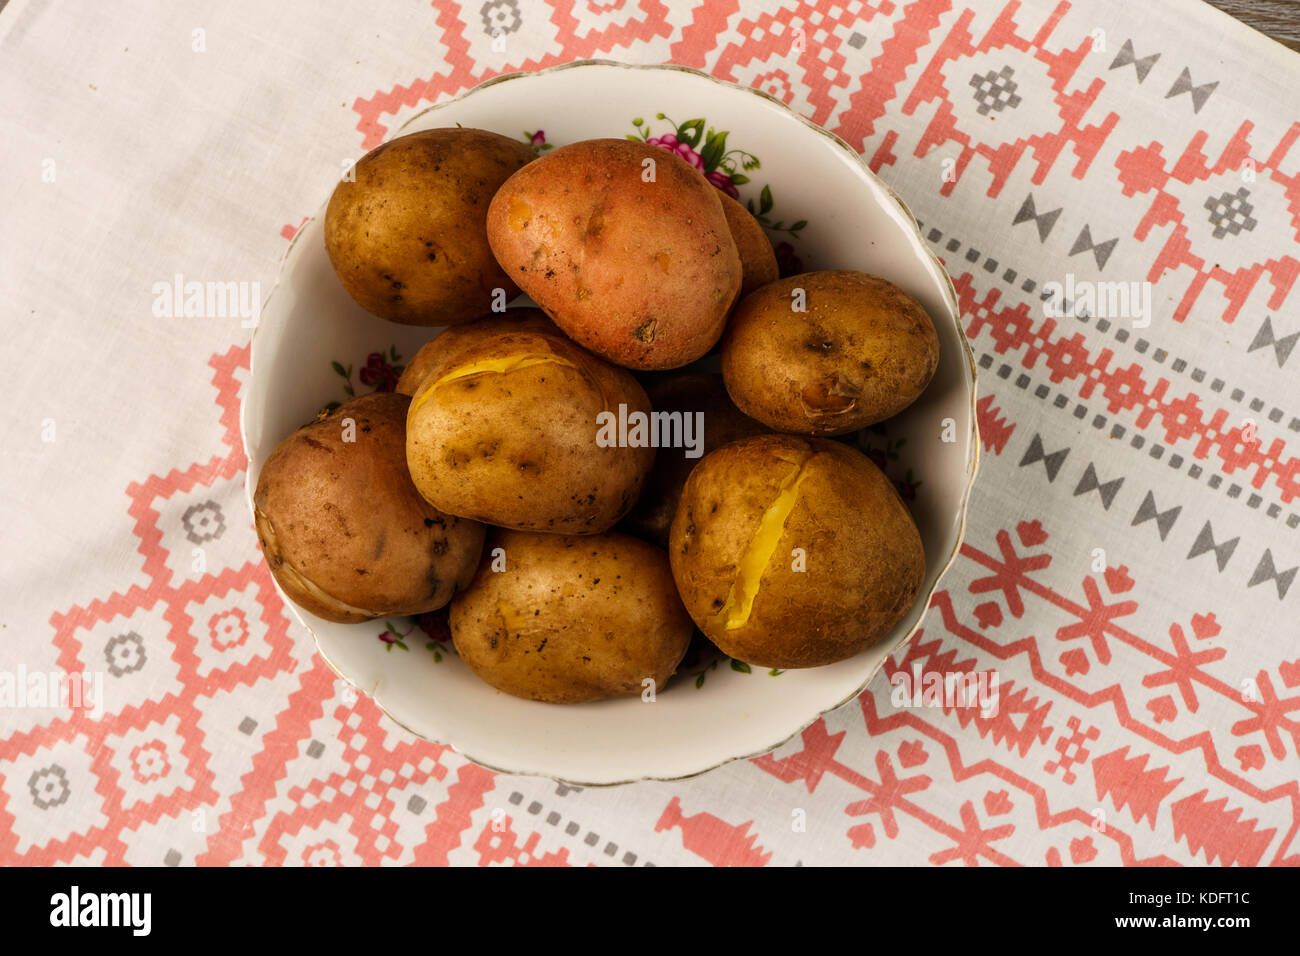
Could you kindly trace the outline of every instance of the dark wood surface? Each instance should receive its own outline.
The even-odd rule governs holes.
[[[1258,31],[1263,33],[1293,50],[1300,52],[1300,0],[1204,0]]]

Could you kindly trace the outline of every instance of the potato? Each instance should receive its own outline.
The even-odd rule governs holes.
[[[801,434],[841,435],[893,416],[913,402],[929,383],[938,365],[938,339],[930,317],[914,299],[885,279],[855,271],[812,272],[769,283],[747,296],[735,310],[722,344],[722,369],[727,390],[741,411],[776,430]],[[793,311],[802,289],[806,311]]]
[[[557,335],[562,334],[540,310],[531,308],[520,308],[489,315],[464,325],[447,328],[424,345],[406,366],[396,386],[396,392],[414,397],[427,374],[451,361],[465,349],[477,343],[505,332],[526,330],[547,332]]]
[[[313,614],[331,621],[350,623],[386,616],[419,614],[440,608],[473,577],[486,531],[481,524],[449,515],[428,504],[417,492],[407,471],[404,433],[409,397],[379,392],[350,400],[331,414],[301,428],[280,442],[261,469],[254,497],[256,529],[263,553],[277,582],[292,601]]]
[[[757,288],[779,278],[779,269],[774,250],[761,224],[744,206],[726,194],[719,193],[730,231],[737,247],[742,266],[742,281],[740,296],[744,297]]]
[[[697,626],[729,656],[764,668],[799,668],[825,665],[851,657],[887,634],[915,602],[925,576],[925,558],[918,529],[888,479],[861,452],[829,439],[766,434],[732,443],[709,454],[688,478],[671,530],[669,554],[678,591]]]
[[[527,144],[483,130],[454,128],[422,131],[399,137],[370,151],[355,165],[355,181],[341,181],[333,192],[325,214],[324,231],[327,254],[346,291],[366,310],[385,319],[412,325],[454,325],[480,317],[491,309],[495,289],[502,289],[507,302],[519,293],[494,258],[487,243],[485,221],[491,196],[510,175],[536,157]]]
[[[718,340],[741,285],[741,263],[718,192],[695,168],[674,154],[629,140],[597,139],[559,147],[512,175],[492,199],[488,214],[488,237],[493,251],[512,279],[576,342],[619,365],[639,369],[674,369],[701,357]]]
[[[663,547],[667,546],[670,527],[687,477],[704,455],[731,441],[767,432],[764,426],[742,414],[729,399],[718,373],[696,373],[678,376],[650,385],[647,390],[655,413],[682,414],[685,426],[687,416],[702,416],[702,436],[691,426],[695,447],[660,449],[641,496],[622,524],[625,529]]]
[[[426,377],[411,404],[407,422],[407,461],[412,479],[422,495],[441,511],[509,528],[560,533],[593,534],[608,530],[633,504],[654,461],[654,448],[600,444],[602,413],[649,412],[649,399],[630,373],[603,362],[559,335],[532,331],[506,332],[465,347],[451,362]]]
[[[494,688],[515,696],[552,703],[572,703],[641,695],[649,686],[661,691],[688,649],[694,628],[675,591],[666,555],[655,546],[615,532],[594,536],[551,535],[495,530],[489,539],[488,554],[469,588],[451,603],[450,623],[456,650],[468,667]]]

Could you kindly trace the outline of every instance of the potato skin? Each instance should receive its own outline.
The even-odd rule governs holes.
[[[938,366],[939,342],[931,318],[914,299],[883,278],[849,270],[803,274],[769,283],[744,298],[734,312],[722,344],[722,369],[727,390],[739,409],[777,431],[821,435],[842,435],[898,414],[924,391]],[[792,311],[793,293],[797,288],[805,291],[806,313]]]
[[[728,195],[719,193],[730,230],[737,247],[742,266],[741,299],[759,287],[779,278],[779,266],[771,243],[758,220],[740,203]]]
[[[696,625],[726,654],[756,666],[785,669],[821,666],[851,657],[886,635],[915,602],[925,577],[925,557],[918,529],[892,485],[868,458],[844,444],[827,439],[766,434],[732,443],[708,455],[689,477],[671,529],[669,553],[676,585]],[[732,594],[743,595],[745,588],[737,583],[746,554],[764,555],[755,534],[787,481],[795,481],[791,508],[776,527],[767,561],[755,560],[753,600],[748,615],[738,614],[738,627],[728,628],[728,618],[744,606]],[[796,571],[795,548],[803,549],[805,571]]]
[[[470,321],[490,311],[494,288],[504,288],[507,301],[519,292],[493,257],[486,238],[486,214],[492,195],[510,175],[536,157],[528,145],[484,130],[453,128],[415,132],[378,146],[355,164],[355,182],[340,181],[327,206],[324,224],[326,251],[345,290],[366,310],[385,319],[412,325],[453,325]]]
[[[596,139],[559,147],[512,175],[493,198],[488,214],[488,237],[494,253],[512,279],[575,341],[618,365],[638,369],[678,368],[704,355],[718,340],[741,285],[741,263],[718,192],[699,172],[675,154],[628,140]],[[655,182],[642,181],[645,160],[654,160]]]
[[[721,375],[716,373],[682,374],[653,384],[646,389],[656,412],[704,413],[703,455],[731,441],[768,432],[767,428],[740,412],[731,401],[724,388]],[[690,473],[703,458],[687,458],[681,448],[660,449],[641,496],[621,525],[626,531],[667,548],[669,531],[685,483]]]
[[[441,607],[472,578],[486,531],[481,524],[442,513],[419,496],[406,470],[404,428],[409,397],[379,392],[351,400],[326,417],[301,428],[280,442],[260,471],[254,498],[256,528],[264,555],[280,587],[297,605],[326,620],[351,623],[384,616],[421,614]],[[352,419],[355,441],[344,441],[345,419]]]
[[[597,534],[610,528],[634,504],[655,458],[653,447],[598,447],[598,415],[605,410],[616,414],[620,404],[648,414],[651,407],[644,391],[630,373],[604,362],[559,335],[516,330],[485,339],[464,350],[436,376],[426,376],[408,414],[406,454],[410,474],[419,492],[439,510],[503,527],[556,533]],[[499,371],[472,371],[491,363],[517,362],[531,363]]]
[[[466,349],[482,341],[510,331],[538,331],[558,335],[562,334],[538,308],[519,308],[496,314],[491,314],[466,324],[445,329],[419,349],[405,368],[395,388],[396,392],[414,397],[427,374],[443,368]]]
[[[645,678],[653,679],[656,692],[662,691],[688,648],[694,628],[675,591],[666,554],[654,546],[617,532],[594,536],[549,535],[495,530],[490,537],[485,558],[469,588],[456,596],[451,605],[450,624],[457,653],[475,674],[497,689],[519,697],[553,703],[575,703],[643,694]],[[497,547],[504,552],[505,570],[494,572],[492,555]]]

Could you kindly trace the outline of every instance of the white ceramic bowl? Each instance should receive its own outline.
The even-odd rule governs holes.
[[[919,299],[934,320],[942,351],[937,375],[920,400],[871,439],[892,478],[913,481],[910,506],[920,528],[929,567],[921,598],[887,638],[850,660],[826,667],[776,674],[727,666],[681,674],[650,703],[631,698],[569,707],[535,703],[500,694],[473,675],[455,655],[430,644],[408,618],[390,622],[398,632],[409,632],[400,646],[379,639],[386,622],[340,626],[293,607],[330,665],[412,733],[445,744],[486,767],[592,785],[688,776],[775,748],[826,712],[858,696],[888,656],[915,632],[934,589],[959,547],[968,498],[978,464],[975,370],[951,281],[924,243],[908,209],[844,142],[764,94],[688,69],[584,61],[539,72],[504,75],[416,116],[395,134],[460,124],[520,137],[540,131],[551,145],[597,137],[678,135],[711,161],[722,151],[722,172],[765,217],[773,242],[788,242],[806,269],[854,269],[883,275]],[[264,307],[253,341],[251,377],[242,410],[250,505],[260,468],[277,443],[329,401],[343,399],[346,371],[357,394],[372,390],[359,380],[368,356],[381,351],[392,365],[410,357],[433,331],[385,322],[359,309],[340,286],[326,257],[320,214],[302,227],[286,254],[277,285]]]

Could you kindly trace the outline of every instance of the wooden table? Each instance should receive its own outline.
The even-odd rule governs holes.
[[[1293,50],[1300,52],[1300,0],[1205,0],[1207,2],[1258,31],[1263,33]]]

